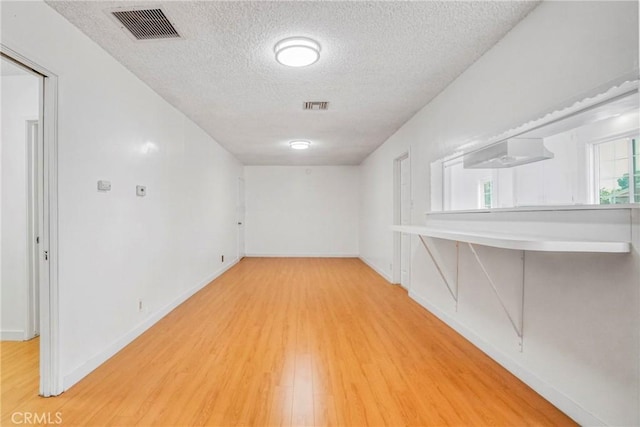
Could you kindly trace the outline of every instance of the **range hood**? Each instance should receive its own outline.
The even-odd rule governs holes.
[[[469,169],[484,169],[507,168],[553,158],[554,154],[545,148],[542,138],[511,138],[473,152],[464,155],[464,168]]]

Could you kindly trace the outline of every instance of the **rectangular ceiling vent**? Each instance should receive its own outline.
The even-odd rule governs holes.
[[[138,40],[151,40],[156,39],[179,38],[180,36],[173,24],[171,23],[161,9],[158,8],[154,9],[146,9],[122,11],[116,11],[112,12],[115,18]]]
[[[305,102],[303,106],[304,111],[305,110],[327,110],[328,108],[328,102],[326,101],[315,101],[311,102]]]

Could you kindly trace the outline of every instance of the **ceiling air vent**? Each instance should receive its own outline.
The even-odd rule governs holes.
[[[306,110],[327,110],[328,108],[328,102],[326,101],[314,101],[312,102],[305,102],[303,105],[303,109]]]
[[[146,9],[122,11],[116,11],[112,12],[115,18],[138,40],[166,39],[167,38],[179,38],[180,36],[176,29],[168,19],[161,9],[158,8],[154,9]]]

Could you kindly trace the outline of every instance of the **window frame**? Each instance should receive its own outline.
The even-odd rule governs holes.
[[[495,207],[495,189],[494,185],[495,181],[493,176],[490,178],[485,178],[478,180],[478,192],[477,190],[478,198],[478,209],[490,209]],[[485,201],[486,195],[486,191],[485,187],[488,183],[490,185],[489,198],[489,206],[486,206]]]
[[[629,154],[627,167],[629,179],[629,199],[628,204],[639,203],[635,201],[635,184],[633,170],[633,139],[640,139],[640,129],[633,130],[621,133],[594,140],[588,143],[587,170],[589,174],[589,191],[590,203],[596,205],[601,205],[600,200],[600,186],[599,159],[598,146],[618,140],[625,139],[629,147]]]

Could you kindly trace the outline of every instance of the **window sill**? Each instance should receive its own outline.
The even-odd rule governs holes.
[[[455,241],[507,249],[532,251],[553,252],[580,252],[613,253],[629,253],[631,246],[629,242],[609,241],[595,241],[572,239],[555,239],[526,236],[508,235],[497,233],[483,233],[442,229],[442,228],[411,226],[392,226],[392,230],[404,233]]]
[[[524,206],[508,208],[477,209],[461,210],[437,211],[427,211],[425,215],[440,215],[459,214],[482,213],[505,212],[526,212],[549,211],[575,211],[598,210],[634,209],[640,209],[640,203],[636,203],[632,204],[598,205],[560,205],[538,206]]]

